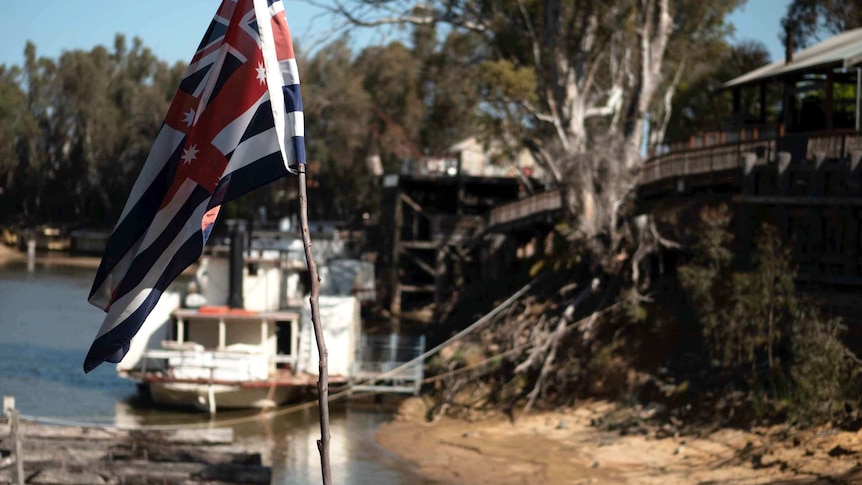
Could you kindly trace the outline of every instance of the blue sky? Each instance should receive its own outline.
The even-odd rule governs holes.
[[[154,0],[140,1],[94,0],[0,0],[3,9],[0,19],[0,64],[22,64],[25,42],[32,39],[40,56],[56,57],[64,50],[80,48],[87,49],[99,44],[112,46],[115,33],[122,32],[130,39],[135,36],[141,37],[145,45],[153,50],[158,58],[172,62],[188,59],[193,54],[220,0]],[[735,40],[753,39],[765,42],[774,60],[783,57],[783,49],[778,40],[780,21],[790,0],[748,0],[746,7],[735,12],[730,19],[736,26]],[[300,0],[285,0],[291,30],[301,50],[327,41],[332,28],[332,18]],[[374,40],[371,31],[358,31],[353,37],[366,41]]]
[[[780,22],[786,11],[791,0],[748,0],[745,6],[731,14],[729,21],[735,26],[735,33],[732,39],[736,42],[744,40],[756,40],[764,43],[771,55],[773,61],[784,59],[784,48],[778,38],[781,27]]]

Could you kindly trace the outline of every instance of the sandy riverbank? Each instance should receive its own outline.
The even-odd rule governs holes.
[[[2,264],[14,261],[26,261],[26,254],[20,252],[3,244],[0,244],[0,264]]]
[[[432,424],[401,415],[396,420],[381,427],[376,436],[378,443],[398,455],[415,463],[420,473],[434,480],[467,485],[564,484],[732,484],[736,485],[781,484],[862,483],[862,434],[823,428],[789,436],[787,429],[782,427],[748,431],[725,429],[700,437],[623,436],[598,430],[589,423],[606,412],[612,404],[600,402],[587,404],[571,410],[537,414],[520,418],[514,425],[503,417],[471,422],[445,418]]]

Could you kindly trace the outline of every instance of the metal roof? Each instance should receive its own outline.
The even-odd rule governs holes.
[[[749,72],[724,84],[723,88],[728,88],[747,84],[780,76],[795,72],[830,66],[847,68],[862,63],[862,28],[857,28],[837,35],[794,54],[791,62],[777,61]]]

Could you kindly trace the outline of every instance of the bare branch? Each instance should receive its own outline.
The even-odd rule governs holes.
[[[434,11],[429,9],[426,14],[419,14],[414,8],[413,13],[399,12],[393,9],[388,10],[393,14],[389,16],[373,17],[370,13],[367,17],[360,9],[351,10],[347,8],[344,3],[337,1],[331,3],[312,0],[305,0],[310,4],[334,14],[344,17],[353,25],[361,27],[379,27],[389,25],[402,25],[406,24],[417,25],[431,25],[435,23],[444,23],[476,32],[487,32],[488,26],[482,22],[470,20],[449,9],[445,11]],[[383,7],[377,7],[378,10]]]
[[[531,43],[534,66],[541,66],[541,52],[539,40],[533,27],[525,6],[522,0],[518,0],[518,5],[528,31]]]

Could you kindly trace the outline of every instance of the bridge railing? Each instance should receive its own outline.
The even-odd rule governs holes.
[[[767,139],[745,141],[679,151],[652,157],[645,164],[640,175],[639,185],[647,185],[673,178],[742,169],[745,155],[750,153],[755,155],[756,164],[765,164],[775,159],[779,151],[789,152],[793,160],[812,160],[817,158],[838,159],[848,157],[853,153],[862,154],[862,133],[854,131],[837,130],[833,131],[793,134]]]
[[[514,222],[519,220],[526,219],[534,215],[559,210],[563,207],[562,202],[562,193],[558,190],[553,190],[544,192],[496,207],[489,212],[488,217],[487,227],[494,227]]]
[[[639,185],[645,185],[675,177],[706,174],[717,172],[737,169],[742,166],[743,156],[747,153],[754,153],[759,160],[769,160],[775,155],[776,139],[765,140],[746,141],[674,152],[650,158],[645,164],[640,176]]]

